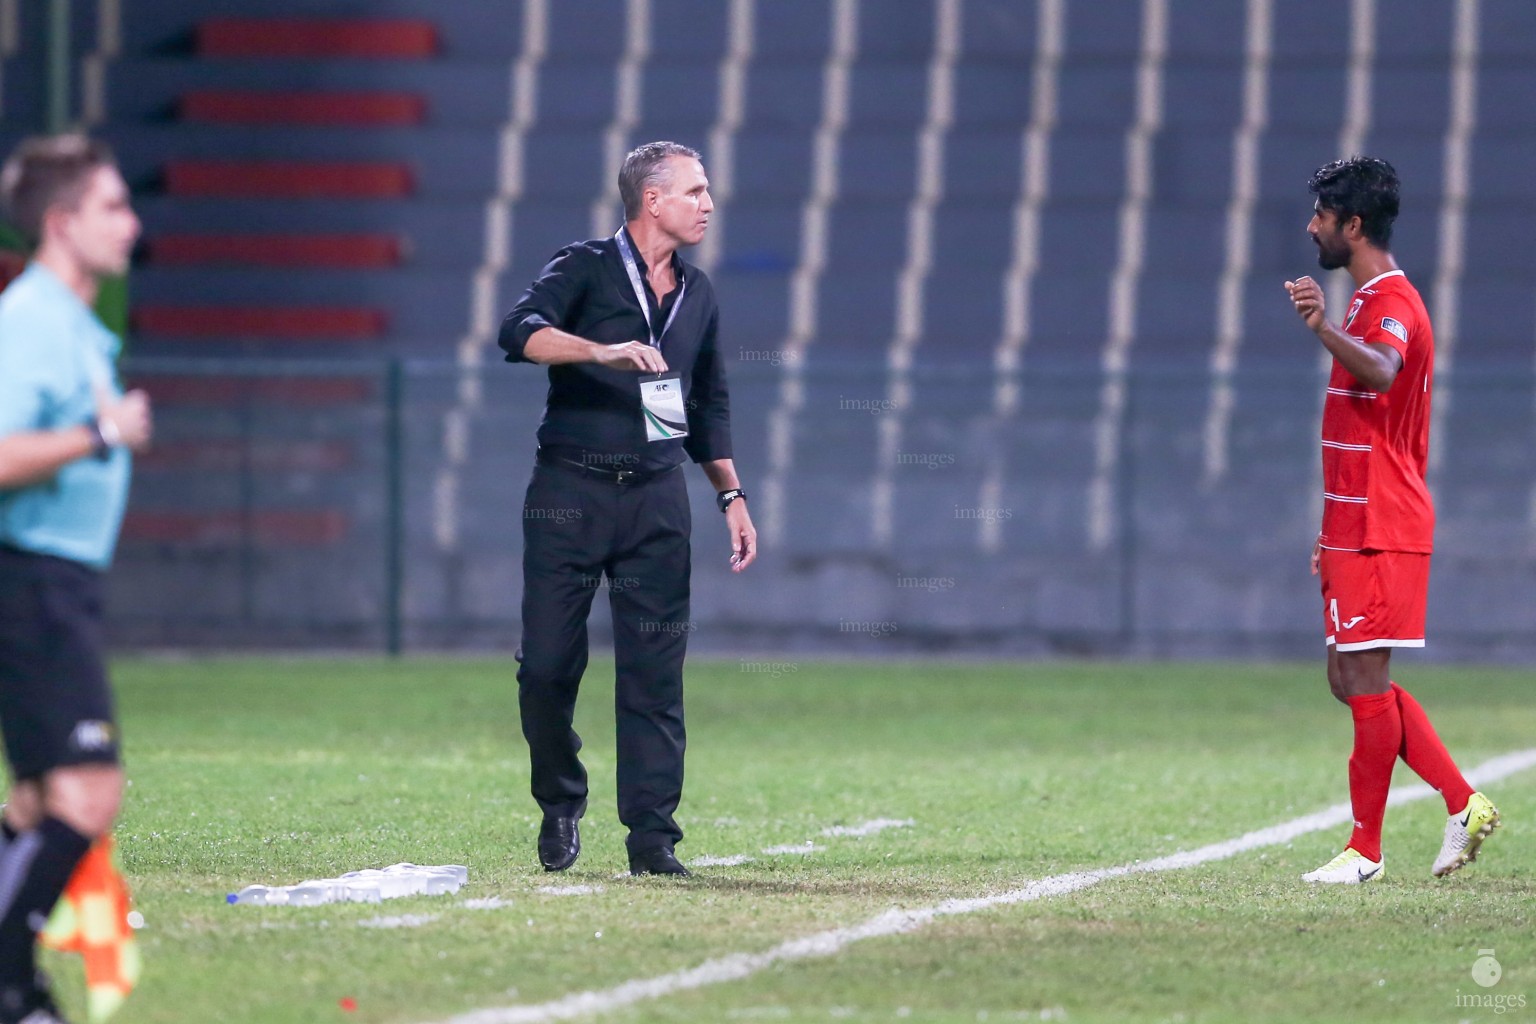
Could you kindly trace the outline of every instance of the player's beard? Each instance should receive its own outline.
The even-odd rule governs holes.
[[[1339,238],[1325,239],[1321,236],[1313,236],[1319,248],[1318,263],[1323,270],[1334,270],[1348,266],[1351,255],[1348,245]]]

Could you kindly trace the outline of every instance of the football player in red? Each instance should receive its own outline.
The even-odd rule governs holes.
[[[1388,249],[1399,206],[1399,181],[1391,165],[1380,159],[1356,157],[1329,163],[1314,172],[1308,187],[1316,199],[1308,232],[1317,246],[1322,269],[1347,268],[1357,287],[1341,325],[1328,321],[1322,287],[1308,276],[1284,283],[1296,310],[1333,358],[1322,423],[1323,524],[1312,553],[1310,570],[1321,578],[1330,688],[1351,709],[1356,735],[1348,773],[1355,828],[1343,853],[1303,878],[1324,883],[1362,883],[1382,878],[1381,830],[1392,771],[1398,756],[1444,797],[1450,815],[1433,875],[1444,876],[1474,859],[1482,842],[1500,824],[1497,808],[1466,782],[1419,703],[1389,677],[1393,648],[1422,647],[1435,510],[1425,481],[1435,341],[1424,303]]]

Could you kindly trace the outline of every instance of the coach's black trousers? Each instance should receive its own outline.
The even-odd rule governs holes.
[[[623,483],[573,467],[539,464],[533,472],[523,509],[524,573],[522,660],[518,673],[521,722],[531,753],[532,793],[546,816],[580,816],[586,808],[588,786],[573,718],[579,685],[588,661],[587,619],[595,593],[608,588],[615,640],[618,810],[632,849],[674,843],[683,836],[673,816],[682,790],[685,741],[682,674],[690,621],[691,515],[682,468],[638,482]]]

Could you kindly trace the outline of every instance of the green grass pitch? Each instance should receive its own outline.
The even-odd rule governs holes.
[[[1344,799],[1350,715],[1330,698],[1319,665],[691,662],[688,681],[689,754],[681,858],[751,856],[745,864],[702,868],[687,882],[617,877],[626,865],[613,794],[611,662],[589,670],[578,722],[594,787],[579,864],[560,877],[539,871],[511,660],[416,658],[393,662],[357,659],[122,660],[115,667],[131,784],[117,836],[144,927],[145,976],[118,1023],[438,1022],[472,1010],[538,1003],[692,967],[716,956],[767,951],[786,940],[863,922],[883,912],[1015,889],[1036,878],[1185,851],[1314,812]],[[942,919],[911,933],[859,942],[831,957],[776,965],[746,978],[633,1004],[593,1019],[618,1022],[841,1021],[1486,1021],[1536,1013],[1536,770],[1488,787],[1507,820],[1472,867],[1443,881],[1428,877],[1445,818],[1437,798],[1388,810],[1384,884],[1317,890],[1297,877],[1335,854],[1347,834],[1343,826],[1187,870],[1119,878],[1067,895]],[[1463,766],[1536,744],[1536,708],[1528,672],[1424,666],[1403,657],[1396,678],[1420,697]],[[308,908],[226,906],[223,896],[247,883],[281,884],[398,862],[468,864],[471,882],[459,895]],[[1480,949],[1495,948],[1505,974],[1495,989],[1480,989],[1469,973]],[[67,1008],[80,1008],[79,964],[50,956]],[[826,836],[823,830],[884,818],[912,823],[865,836]],[[1525,1008],[1499,1016],[1459,997],[1523,995]],[[431,915],[416,927],[364,927],[362,921]],[[582,896],[541,893],[548,885],[591,887]],[[812,841],[808,854],[763,853]]]

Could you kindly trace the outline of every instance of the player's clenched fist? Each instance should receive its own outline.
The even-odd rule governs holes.
[[[1285,281],[1285,287],[1292,300],[1294,307],[1310,329],[1315,332],[1320,330],[1326,322],[1324,293],[1318,283],[1308,276],[1304,276],[1292,281]]]

